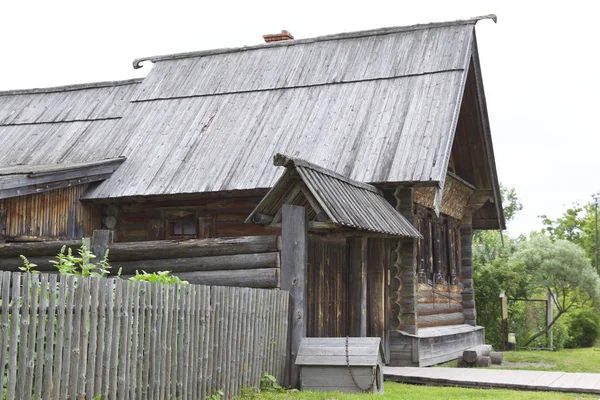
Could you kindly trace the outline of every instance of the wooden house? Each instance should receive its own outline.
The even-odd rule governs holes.
[[[383,327],[368,323],[366,332],[356,331],[349,313],[353,292],[349,269],[356,241],[350,228],[331,224],[332,214],[319,216],[318,202],[303,197],[311,221],[306,270],[307,336],[382,335],[389,364],[425,366],[455,358],[464,349],[483,342],[483,328],[476,326],[471,257],[472,230],[505,228],[475,33],[477,19],[371,30],[292,41],[289,34],[265,44],[143,58],[133,61],[136,69],[146,60],[155,65],[143,80],[40,90],[0,93],[0,134],[4,151],[0,155],[0,225],[3,241],[75,238],[91,235],[93,229],[112,229],[118,243],[270,235],[278,233],[278,225],[245,223],[283,173],[271,161],[278,152],[354,182],[365,183],[418,230],[418,235],[391,235],[361,242],[361,252],[380,278],[376,293],[385,297],[380,303],[369,303],[367,313],[385,315]],[[381,233],[362,230],[362,237],[374,238]],[[366,215],[360,230],[374,217]]]

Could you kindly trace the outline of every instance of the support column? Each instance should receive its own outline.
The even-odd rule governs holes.
[[[290,292],[290,308],[286,369],[286,379],[285,386],[298,387],[300,378],[299,369],[295,364],[295,360],[302,338],[306,337],[307,331],[307,323],[306,316],[307,304],[306,281],[306,268],[308,257],[308,237],[305,207],[283,204],[282,209],[282,241],[281,264],[281,289]]]
[[[416,270],[417,244],[416,239],[405,238],[399,241],[396,251],[396,259],[392,267],[390,295],[391,295],[391,324],[390,328],[393,330],[402,330],[411,334],[417,334],[417,316],[416,312],[417,294],[417,275]],[[399,188],[394,192],[397,202],[396,209],[409,221],[416,227],[416,216],[414,210],[414,190],[411,188]]]
[[[461,264],[462,286],[463,284],[462,298],[463,314],[465,318],[465,323],[474,326],[476,325],[476,316],[473,277],[472,246],[472,209],[468,208],[467,209],[461,222],[460,230],[461,236],[461,253],[462,257]]]

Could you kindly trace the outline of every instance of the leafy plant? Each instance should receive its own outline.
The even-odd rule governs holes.
[[[31,263],[29,261],[24,255],[20,255],[20,257],[23,261],[24,265],[23,267],[19,267],[20,270],[28,273],[35,274],[39,273],[39,271],[35,270],[35,267],[37,267],[37,264]]]
[[[82,244],[78,251],[78,256],[73,256],[71,248],[62,247],[59,253],[56,257],[57,260],[52,260],[49,262],[53,263],[62,275],[72,275],[88,277],[101,277],[105,276],[109,273],[110,267],[108,260],[109,251],[107,249],[102,260],[97,263],[89,262],[97,257],[87,248],[83,239],[82,240]]]
[[[282,393],[286,391],[282,386],[278,384],[276,378],[272,375],[265,372],[262,377],[260,381],[260,391],[265,392],[273,392]]]
[[[207,397],[207,400],[220,400],[223,398],[224,394],[223,390],[213,390],[211,396]]]
[[[130,280],[136,281],[157,282],[165,284],[188,284],[188,282],[180,279],[178,276],[170,275],[171,271],[158,271],[153,273],[149,273],[145,271],[142,272],[136,271],[136,275],[130,278]]]

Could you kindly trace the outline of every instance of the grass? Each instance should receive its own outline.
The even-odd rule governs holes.
[[[597,396],[592,396],[551,392],[537,392],[494,389],[471,389],[452,387],[442,387],[413,385],[390,382],[385,382],[385,395],[353,394],[355,395],[337,393],[307,392],[267,393],[260,393],[238,398],[242,399],[288,400],[325,400],[396,399],[409,400],[442,399],[446,400],[471,399],[486,399],[501,400],[505,399],[524,400],[548,399],[552,400],[565,399],[597,399]]]
[[[516,351],[504,352],[504,363],[500,366],[494,366],[494,368],[509,369],[516,369],[569,372],[583,372],[596,373],[600,372],[600,348],[586,348],[582,349],[566,349],[558,351]],[[447,367],[456,367],[456,360],[440,366]]]

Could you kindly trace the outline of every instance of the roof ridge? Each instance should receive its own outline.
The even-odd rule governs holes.
[[[348,177],[331,170],[309,162],[305,160],[286,156],[278,152],[273,158],[273,162],[275,166],[283,166],[287,168],[294,167],[304,167],[329,176],[352,186],[370,191],[375,193],[381,195],[378,189],[372,185],[354,180]]]
[[[33,94],[54,93],[64,92],[107,87],[122,86],[141,83],[144,78],[132,78],[134,79],[111,81],[107,81],[84,83],[42,88],[20,89],[4,91],[0,91],[0,96],[18,95]]]
[[[303,39],[280,41],[248,46],[216,49],[187,52],[137,58],[133,62],[133,68],[136,69],[142,68],[141,63],[145,61],[157,62],[161,61],[181,59],[246,51],[256,50],[266,48],[307,44],[323,41],[349,39],[360,37],[373,36],[435,28],[462,25],[476,24],[479,20],[486,19],[491,19],[496,23],[497,17],[494,13],[482,16],[474,17],[470,19],[412,25],[381,28],[326,35]]]

